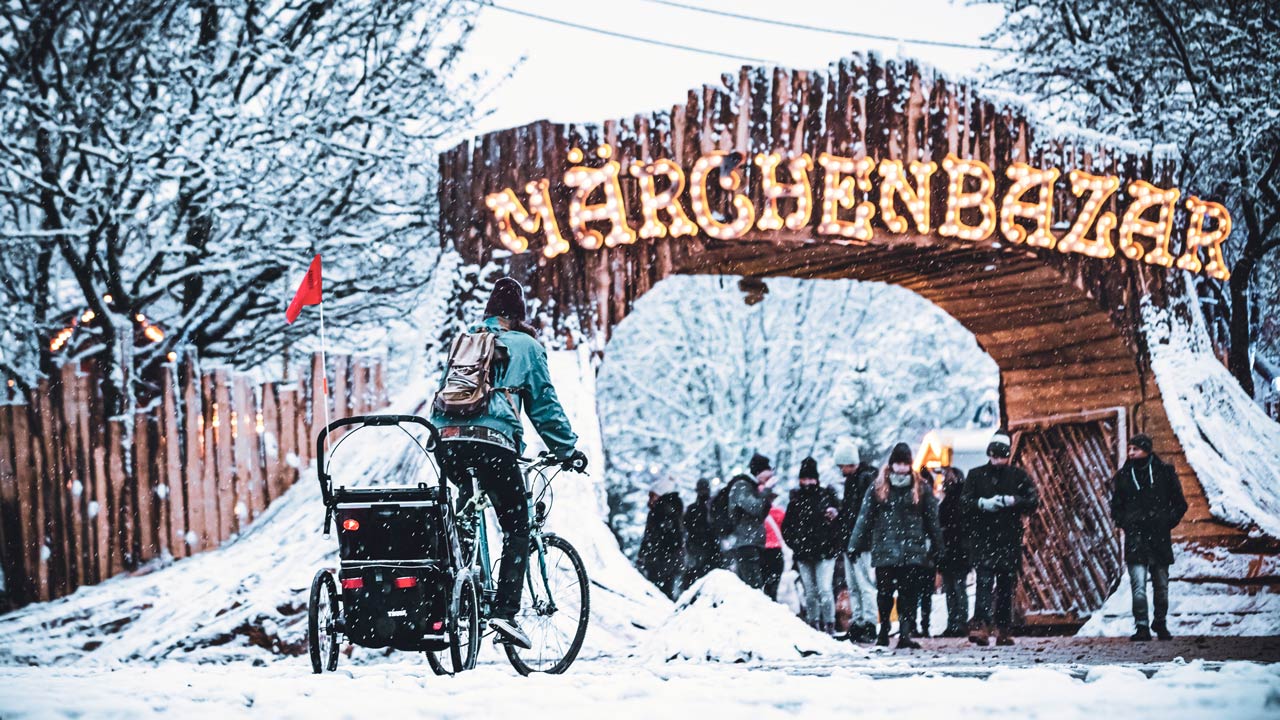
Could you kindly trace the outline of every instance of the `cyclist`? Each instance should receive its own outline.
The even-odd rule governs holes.
[[[520,605],[526,563],[531,544],[527,491],[517,460],[524,449],[520,413],[522,408],[555,458],[585,469],[586,456],[575,448],[577,438],[554,391],[549,374],[546,352],[527,323],[523,289],[516,280],[506,277],[497,280],[487,304],[483,321],[469,329],[472,334],[487,332],[496,335],[496,359],[492,372],[492,391],[479,414],[442,411],[438,403],[430,421],[441,431],[441,472],[458,486],[461,505],[470,499],[474,482],[487,494],[495,509],[504,538],[495,605],[491,610],[490,626],[508,643],[528,650],[532,644],[514,619]]]

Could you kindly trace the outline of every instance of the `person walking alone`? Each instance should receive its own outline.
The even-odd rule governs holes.
[[[695,499],[687,506],[683,519],[686,542],[685,570],[683,575],[682,590],[688,588],[695,582],[720,565],[720,553],[719,542],[711,522],[711,498],[710,481],[701,478],[697,483]]]
[[[991,636],[994,621],[996,645],[1012,645],[1012,605],[1023,552],[1024,516],[1034,511],[1040,503],[1036,489],[1027,473],[1011,463],[1011,443],[1008,434],[1001,432],[994,435],[987,448],[989,462],[971,471],[964,485],[963,493],[964,503],[970,514],[970,558],[975,568],[977,581],[974,616],[970,625],[969,640],[976,644],[986,646]]]
[[[802,461],[799,474],[799,487],[791,492],[784,520],[781,528],[783,538],[792,551],[792,557],[803,584],[806,619],[810,626],[831,635],[835,628],[835,609],[833,587],[833,578],[838,546],[836,534],[839,502],[833,489],[820,485],[817,463],[811,456]]]
[[[851,556],[870,551],[872,565],[876,568],[877,596],[880,626],[876,642],[878,646],[887,646],[889,642],[891,611],[897,594],[899,625],[898,649],[917,649],[921,646],[913,640],[915,608],[927,576],[930,550],[940,552],[943,546],[935,498],[921,475],[913,471],[910,446],[899,442],[891,452],[888,463],[880,473],[864,500],[847,548]]]
[[[834,452],[834,460],[844,478],[843,492],[837,526],[837,535],[842,551],[850,539],[863,502],[877,475],[877,470],[872,464],[861,462],[858,449],[852,441],[846,438],[838,442]],[[876,638],[876,592],[869,555],[864,554],[857,558],[850,553],[842,552],[842,561],[850,604],[850,620],[848,635],[851,642],[870,642]]]
[[[685,547],[684,529],[682,524],[683,504],[672,480],[663,477],[654,484],[649,493],[649,512],[636,563],[640,572],[670,598],[675,599],[678,581],[683,566]]]
[[[949,638],[958,638],[966,635],[969,618],[969,602],[966,583],[970,567],[967,547],[969,530],[968,511],[963,500],[964,473],[955,467],[945,467],[940,470],[943,475],[943,497],[939,506],[939,519],[943,537],[944,549],[939,558],[938,569],[941,575],[948,613],[947,625],[941,636]]]
[[[1167,624],[1169,581],[1169,568],[1173,563],[1171,531],[1180,522],[1188,507],[1174,468],[1161,460],[1154,452],[1151,437],[1139,433],[1129,440],[1126,462],[1112,478],[1111,514],[1116,524],[1124,533],[1124,556],[1129,575],[1136,633],[1129,639],[1136,641],[1150,641],[1152,630],[1160,640],[1172,640]],[[1148,625],[1147,587],[1148,579],[1152,587],[1154,620]]]

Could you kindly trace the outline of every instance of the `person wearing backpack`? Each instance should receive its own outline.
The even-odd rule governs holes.
[[[816,461],[810,456],[802,461],[799,474],[799,487],[791,492],[781,529],[783,538],[792,551],[793,559],[804,589],[805,615],[810,627],[831,635],[835,629],[835,611],[833,585],[835,563],[840,547],[836,536],[839,502],[834,489],[820,485]]]
[[[430,422],[439,429],[441,439],[439,457],[442,475],[459,487],[459,507],[470,499],[475,483],[488,495],[496,512],[504,540],[497,592],[490,625],[506,642],[527,649],[531,643],[514,619],[519,608],[530,542],[528,498],[518,459],[524,448],[520,415],[523,410],[552,454],[567,467],[584,470],[588,459],[576,446],[577,440],[553,387],[548,368],[546,352],[527,322],[523,289],[516,280],[506,277],[497,280],[485,309],[483,321],[456,338],[452,344],[444,379],[434,401]]]
[[[753,475],[739,474],[718,492],[712,503],[712,518],[720,539],[721,550],[728,567],[748,586],[763,590],[765,586],[764,567],[765,521],[776,495],[771,488],[775,478],[767,458],[756,453],[749,464]]]
[[[890,620],[896,592],[898,602],[899,632],[898,649],[917,649],[921,646],[913,640],[915,612],[929,573],[930,553],[941,552],[943,545],[937,512],[937,502],[924,477],[913,471],[911,449],[906,443],[897,443],[891,452],[888,463],[880,473],[865,498],[847,549],[852,557],[868,551],[876,571],[880,627],[876,642],[881,647],[889,644]]]

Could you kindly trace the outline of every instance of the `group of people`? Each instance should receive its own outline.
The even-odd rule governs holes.
[[[916,637],[929,637],[932,597],[940,577],[947,606],[947,622],[942,637],[966,637],[975,644],[1013,645],[1014,598],[1023,555],[1025,518],[1040,506],[1036,486],[1025,471],[1011,462],[1011,438],[1004,432],[995,434],[986,448],[988,462],[966,474],[954,467],[915,470],[911,448],[903,442],[895,445],[881,468],[863,460],[851,441],[839,442],[832,458],[843,476],[843,493],[821,483],[815,458],[804,459],[784,511],[777,503],[777,477],[768,458],[757,453],[751,459],[748,473],[737,476],[713,495],[708,481],[698,481],[696,499],[685,508],[671,480],[661,480],[650,492],[650,512],[637,561],[640,570],[672,598],[716,567],[728,569],[775,600],[783,569],[783,543],[788,547],[804,593],[801,614],[813,628],[835,635],[837,562],[849,594],[850,618],[846,637],[852,641],[889,645],[895,600],[898,616],[897,649],[919,648]],[[1168,567],[1173,561],[1170,533],[1187,509],[1173,469],[1153,454],[1151,438],[1138,434],[1129,440],[1129,460],[1112,478],[1112,515],[1125,536],[1124,550],[1134,597],[1135,640],[1168,639]],[[1146,587],[1149,581],[1154,590],[1154,623],[1148,620]],[[975,572],[975,605],[969,614],[968,576]]]

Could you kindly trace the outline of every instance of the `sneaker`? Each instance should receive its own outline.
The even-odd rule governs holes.
[[[1152,623],[1151,630],[1160,641],[1167,641],[1172,640],[1173,637],[1167,628],[1166,624],[1162,622]]]
[[[527,635],[521,629],[514,619],[502,618],[494,618],[490,620],[490,627],[496,631],[501,637],[502,641],[522,649],[531,649],[531,642]]]
[[[1012,646],[1016,644],[1011,633],[1007,630],[997,629],[995,633],[995,646]]]
[[[902,650],[921,649],[922,646],[913,640],[909,634],[900,634],[899,639],[896,645],[896,650]]]
[[[990,630],[984,623],[976,622],[971,624],[968,636],[970,642],[980,646],[987,646],[990,635]]]
[[[1135,633],[1129,639],[1134,642],[1144,642],[1152,640],[1152,635],[1148,628],[1144,627],[1139,627]]]

